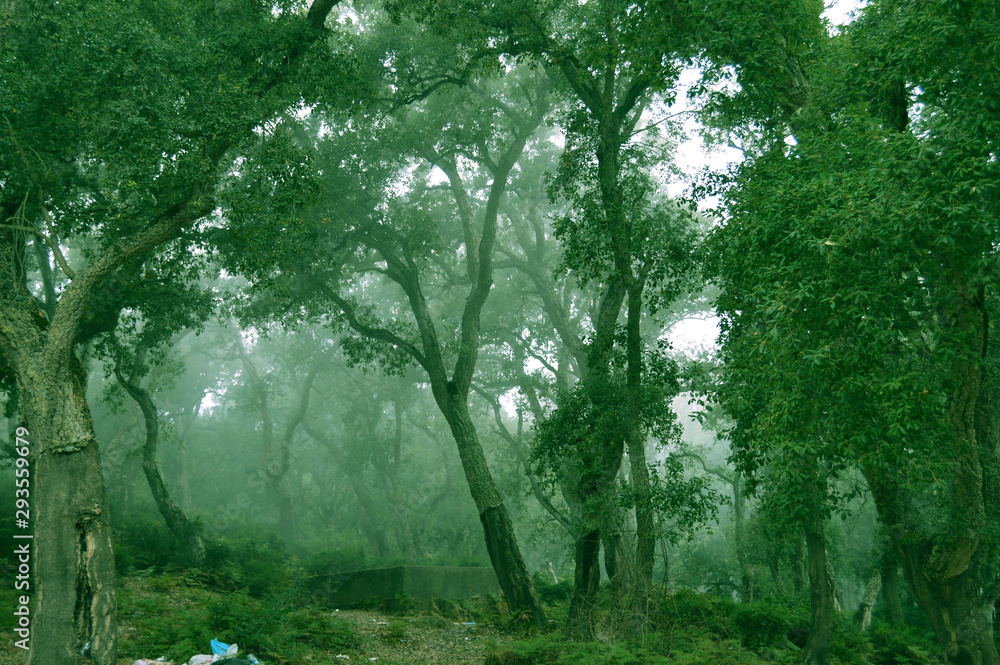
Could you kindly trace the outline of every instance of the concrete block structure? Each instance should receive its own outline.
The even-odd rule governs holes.
[[[427,566],[397,566],[388,568],[362,570],[328,575],[314,592],[318,599],[339,607],[349,607],[396,598],[399,593],[416,600],[429,600],[435,598],[458,600],[489,593],[500,595],[500,585],[492,568],[480,567]]]

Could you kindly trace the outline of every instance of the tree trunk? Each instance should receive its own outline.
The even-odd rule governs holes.
[[[765,546],[766,550],[765,555],[769,571],[775,586],[775,589],[779,595],[784,595],[785,592],[781,575],[779,557],[773,543],[769,540]]]
[[[885,618],[890,623],[898,625],[904,623],[903,614],[903,605],[899,601],[899,566],[894,556],[891,565],[882,568],[882,600],[885,604]]]
[[[613,594],[617,599],[623,597],[624,589],[629,585],[627,558],[624,541],[622,537],[620,519],[617,515],[612,515],[606,522],[602,529],[602,536],[605,568]],[[614,525],[610,525],[611,519],[617,519],[619,523]]]
[[[881,592],[885,610],[886,617],[889,623],[898,625],[904,622],[898,587],[898,561],[889,549],[883,563],[881,572],[882,586]]]
[[[651,591],[656,539],[655,523],[651,498],[650,476],[645,453],[645,440],[641,427],[642,402],[641,389],[641,374],[642,370],[640,320],[642,312],[642,280],[633,280],[628,296],[627,339],[627,391],[628,448],[635,503],[637,529],[636,534],[636,562],[635,591],[636,612],[646,617],[648,599]]]
[[[146,439],[143,449],[142,467],[156,504],[168,527],[177,539],[188,561],[196,566],[204,562],[205,554],[205,547],[196,526],[170,496],[163,479],[157,459],[158,433],[158,413],[149,393],[131,378],[127,379],[116,368],[116,375],[119,382],[139,406],[145,419]]]
[[[875,603],[882,585],[882,577],[880,571],[876,570],[870,577],[866,585],[865,590],[854,617],[854,623],[863,631],[867,631],[871,623],[872,613]]]
[[[795,547],[793,552],[791,576],[793,591],[796,595],[800,594],[803,590],[805,586],[805,569],[804,564],[807,558],[806,551],[806,537],[804,532],[800,530],[796,537]]]
[[[1000,665],[993,637],[993,606],[1000,591],[998,543],[995,535],[1000,513],[1000,488],[997,477],[1000,467],[1000,438],[998,434],[1000,383],[997,379],[999,346],[989,333],[993,332],[982,301],[955,277],[955,310],[947,314],[957,329],[966,332],[971,345],[953,366],[953,390],[947,397],[947,415],[954,439],[942,442],[953,462],[949,484],[948,512],[934,524],[921,523],[908,517],[915,511],[912,502],[918,491],[902,488],[893,470],[873,466],[863,469],[882,521],[886,524],[906,580],[928,618],[948,662],[957,665]]]
[[[591,639],[593,603],[600,583],[599,553],[600,547],[600,529],[594,529],[577,537],[575,545],[575,557],[574,588],[568,615],[567,633],[579,639]]]
[[[546,625],[547,620],[520,551],[507,508],[490,472],[475,428],[468,410],[468,400],[448,393],[448,386],[432,386],[449,425],[458,448],[459,455],[470,491],[479,513],[491,562],[496,573],[502,590],[512,611],[527,611],[538,626]],[[440,394],[443,387],[446,394]]]
[[[745,603],[753,603],[754,574],[747,555],[747,543],[745,514],[746,510],[746,499],[743,493],[742,484],[742,478],[739,472],[734,472],[730,483],[733,491],[733,514],[735,530],[735,548],[737,560],[740,568],[740,593],[741,601]],[[776,569],[771,571],[777,580]],[[780,594],[780,584],[778,588]]]
[[[1000,661],[993,638],[993,611],[994,597],[985,595],[968,568],[957,574],[952,575],[961,565],[966,553],[975,549],[977,539],[970,538],[944,554],[924,551],[910,545],[897,546],[904,573],[911,589],[927,615],[949,663],[956,665],[1000,665]]]
[[[115,598],[116,578],[109,515],[99,454],[86,397],[85,374],[77,358],[43,358],[22,358],[17,366],[23,418],[29,430],[24,437],[32,452],[32,484],[34,539],[22,541],[30,548],[32,568],[29,591],[35,603],[32,614],[29,665],[75,665],[78,661],[77,653],[89,643],[89,653],[96,665],[117,665]]]
[[[804,662],[808,665],[831,665],[830,653],[833,621],[834,586],[829,574],[825,537],[822,524],[806,527],[806,538],[810,587],[810,627],[804,654]]]

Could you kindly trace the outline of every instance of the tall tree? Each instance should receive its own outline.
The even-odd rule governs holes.
[[[925,612],[950,663],[996,664],[998,659],[992,636],[992,606],[998,594],[1000,496],[996,483],[1000,445],[995,424],[993,313],[997,206],[997,117],[996,54],[982,45],[998,27],[995,9],[985,4],[877,2],[866,7],[859,19],[818,51],[805,73],[807,100],[790,120],[796,146],[778,140],[743,169],[730,194],[730,219],[718,233],[726,264],[719,265],[725,295],[718,301],[726,316],[724,343],[733,378],[756,395],[759,415],[745,414],[759,441],[813,437],[828,466],[856,465],[864,474],[909,584]]]
[[[489,470],[469,407],[469,396],[479,354],[481,315],[493,284],[493,258],[499,211],[511,173],[548,110],[545,75],[525,69],[508,73],[503,81],[454,71],[461,66],[460,53],[441,51],[438,44],[413,44],[414,26],[393,33],[393,52],[379,56],[393,101],[404,104],[388,117],[328,118],[325,123],[338,123],[338,133],[320,132],[317,120],[313,140],[294,128],[304,149],[289,175],[248,171],[234,191],[232,215],[242,221],[219,239],[231,268],[252,275],[259,298],[251,309],[263,316],[282,316],[301,307],[317,315],[336,317],[353,332],[344,345],[356,362],[381,361],[391,372],[414,361],[426,372],[435,400],[451,429],[480,518],[492,564],[512,608],[528,611],[537,624],[547,621],[522,558],[505,503]],[[324,250],[305,257],[298,245],[265,246],[264,238],[278,229],[259,224],[257,193],[249,200],[241,192],[284,189],[302,173],[314,179],[319,172],[326,181],[307,212],[297,212],[293,201],[281,213],[300,238]],[[388,307],[378,307],[366,299],[366,287],[382,277],[392,298]],[[395,197],[391,183],[415,165],[410,189]],[[427,180],[432,167],[445,176],[450,202]],[[428,298],[428,284],[442,283],[449,302],[444,306]],[[336,196],[345,189],[356,193],[355,206],[344,206]],[[439,319],[444,314],[455,315],[454,327],[443,327]],[[454,302],[454,287],[465,290],[464,302]],[[277,298],[282,304],[278,311],[268,311]],[[256,249],[252,254],[242,251],[249,243]],[[428,62],[427,47],[436,57]]]
[[[34,487],[33,628],[29,664],[69,665],[86,642],[97,665],[116,664],[115,573],[101,465],[85,393],[86,373],[74,349],[109,321],[89,317],[96,299],[113,296],[113,277],[119,268],[175,237],[215,210],[215,187],[235,148],[255,136],[253,128],[303,97],[293,81],[312,46],[325,36],[324,22],[336,1],[314,2],[307,15],[256,2],[143,4],[110,2],[18,3],[5,11],[0,57],[4,74],[0,89],[0,179],[0,352],[4,371],[16,386],[21,420],[31,434]],[[29,237],[45,241],[63,273],[56,303],[32,292],[27,281]],[[75,237],[86,239],[87,251],[69,261],[64,247]],[[39,262],[44,281],[46,258]]]

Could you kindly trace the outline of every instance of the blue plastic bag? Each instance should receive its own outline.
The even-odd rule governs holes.
[[[211,643],[211,647],[213,655],[225,655],[231,645],[219,641],[216,639],[212,639]]]

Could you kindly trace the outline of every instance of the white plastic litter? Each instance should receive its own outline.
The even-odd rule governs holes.
[[[350,656],[342,654],[338,654],[335,658],[337,659],[350,660]]]
[[[161,658],[156,660],[146,659],[140,659],[134,662],[133,665],[173,665],[173,662],[168,661],[161,657]]]
[[[210,665],[215,662],[229,658],[236,658],[238,651],[238,644],[231,644],[224,654],[203,655],[193,655],[186,665]]]

